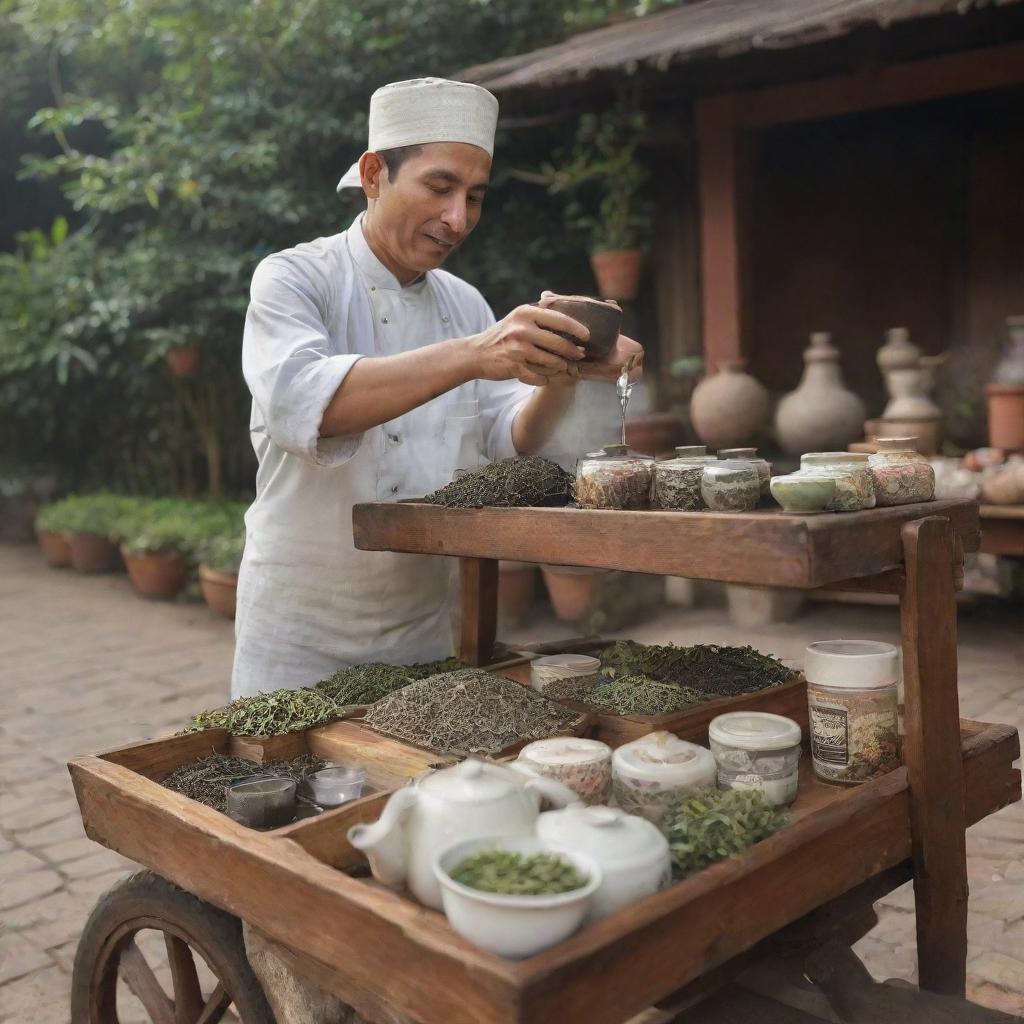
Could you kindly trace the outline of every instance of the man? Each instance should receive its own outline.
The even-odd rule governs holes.
[[[232,696],[313,684],[342,666],[373,661],[401,663],[444,657],[451,653],[449,566],[444,558],[355,550],[350,517],[354,503],[420,496],[450,481],[454,471],[491,459],[537,451],[569,406],[578,376],[616,376],[622,363],[642,360],[640,345],[621,337],[610,361],[599,369],[580,363],[585,340],[587,328],[541,304],[520,307],[499,322],[474,287],[437,268],[464,242],[479,220],[489,178],[498,105],[492,94],[476,86],[433,78],[386,85],[371,98],[368,149],[338,186],[363,188],[368,206],[347,231],[268,256],[254,273],[243,344],[243,372],[253,397],[251,433],[259,464],[256,499],[246,515],[247,539],[239,580]]]

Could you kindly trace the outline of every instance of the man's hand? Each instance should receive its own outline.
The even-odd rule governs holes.
[[[572,318],[542,305],[524,305],[518,307],[502,320],[470,339],[475,365],[473,377],[494,380],[517,379],[527,384],[538,386],[546,384],[553,377],[576,377],[577,368],[585,353],[583,348],[554,333],[561,332],[585,342],[589,337],[589,329]]]

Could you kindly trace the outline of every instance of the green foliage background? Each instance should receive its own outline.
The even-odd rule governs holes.
[[[241,331],[251,272],[265,254],[346,227],[358,206],[335,196],[336,179],[365,145],[367,102],[372,90],[387,81],[428,74],[445,75],[470,64],[544,45],[623,9],[622,0],[430,0],[0,0],[0,49],[11,68],[2,92],[6,132],[28,132],[11,143],[24,158],[22,195],[62,194],[62,217],[20,237],[15,253],[0,254],[0,460],[55,466],[65,487],[109,486],[144,493],[248,492],[253,468],[247,432],[249,397],[240,374]],[[477,233],[452,269],[479,285],[499,315],[545,288],[588,288],[585,252],[563,229],[561,203],[534,186],[512,181],[494,190]],[[535,130],[499,137],[496,166],[536,166],[550,155],[554,136]],[[174,382],[162,358],[169,347],[198,342],[204,366],[195,381]],[[49,104],[37,106],[44,85]]]

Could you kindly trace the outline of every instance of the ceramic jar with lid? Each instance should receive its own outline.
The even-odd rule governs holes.
[[[701,482],[701,494],[706,507],[712,511],[731,512],[740,512],[751,511],[757,507],[761,494],[760,480],[756,467],[748,463],[737,461],[731,462],[717,461],[703,467]]]
[[[698,511],[704,507],[701,491],[701,481],[704,466],[717,462],[716,456],[706,454],[706,445],[694,446],[677,446],[675,458],[655,462],[652,489],[652,507],[659,509],[671,509],[685,511]]]
[[[877,453],[869,456],[868,460],[877,506],[888,506],[930,501],[935,497],[935,472],[926,458],[917,451],[914,438],[877,438]]]
[[[547,738],[530,743],[519,752],[518,761],[536,774],[553,778],[572,789],[585,804],[605,804],[611,797],[612,770],[611,766],[612,752],[608,745],[596,740],[568,736]]]
[[[653,458],[630,451],[626,445],[605,445],[602,451],[589,453],[581,458],[577,464],[575,484],[575,497],[581,507],[595,509],[620,509],[635,510],[649,507],[654,462]]]
[[[874,486],[866,454],[843,452],[806,453],[801,458],[801,472],[808,471],[818,475],[832,476],[836,481],[836,494],[825,509],[831,511],[856,511],[875,507]]]
[[[716,716],[709,725],[709,744],[716,761],[719,789],[751,789],[761,792],[769,803],[778,806],[789,805],[797,796],[801,747],[801,729],[797,723],[786,717],[765,712],[739,711]]]
[[[591,903],[589,919],[594,920],[612,913],[641,898],[657,891],[671,881],[671,862],[667,840],[649,820],[606,806],[587,807],[579,804],[544,813],[539,817],[536,830],[539,838],[553,849],[590,856],[602,868],[602,882]]]
[[[711,750],[683,740],[666,731],[658,731],[618,747],[613,754],[613,795],[618,806],[629,813],[638,814],[656,824],[660,823],[669,807],[684,793],[716,787],[717,770]]]
[[[813,643],[806,648],[804,670],[807,681],[812,762],[816,775],[824,781],[841,784],[858,784],[899,767],[898,699],[899,657],[897,648],[885,642],[836,640]]]
[[[727,461],[741,461],[753,465],[757,471],[762,498],[769,496],[771,473],[771,464],[766,460],[758,456],[756,448],[733,448],[720,450],[718,454],[719,459]]]

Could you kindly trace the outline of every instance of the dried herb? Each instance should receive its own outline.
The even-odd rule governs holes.
[[[571,677],[553,680],[545,685],[541,691],[546,698],[554,700],[572,700],[586,703],[589,696],[596,686],[602,683],[608,683],[605,678],[596,673],[591,675]]]
[[[452,482],[425,497],[426,502],[450,507],[473,508],[487,506],[510,507],[545,506],[563,506],[570,500],[572,477],[554,462],[538,456],[525,456],[494,461],[475,471],[457,471]]]
[[[574,713],[530,689],[514,682],[481,670],[464,669],[419,680],[389,694],[370,708],[364,722],[378,731],[435,751],[461,755],[476,753],[494,754],[522,741],[544,738],[562,732],[576,720]]]
[[[443,672],[453,671],[467,666],[457,658],[452,657],[438,661],[405,665],[395,665],[375,663],[344,668],[317,684],[318,689],[333,699],[341,707],[353,705],[374,703],[393,691],[420,679]]]
[[[792,677],[793,672],[775,657],[763,654],[750,647],[734,647],[709,644],[680,647],[673,645],[645,645],[630,641],[618,641],[601,653],[602,674],[610,678],[637,675],[648,676],[658,681],[695,689],[709,695],[730,696],[761,690],[781,684]]]
[[[314,687],[294,690],[282,689],[239,698],[223,708],[202,712],[191,719],[182,732],[188,733],[210,728],[224,728],[232,735],[268,736],[303,730],[323,724],[340,716],[339,706],[332,697]]]
[[[708,700],[707,695],[689,687],[660,682],[644,675],[628,675],[592,689],[582,700],[595,710],[618,715],[656,715],[676,712]]]
[[[181,766],[163,780],[162,786],[223,812],[226,806],[226,788],[232,783],[245,777],[254,775],[293,778],[299,783],[311,774],[327,766],[327,762],[307,753],[290,761],[260,763],[247,759],[219,754],[215,754]]]
[[[782,827],[788,820],[785,814],[769,804],[761,793],[751,790],[706,790],[688,796],[667,813],[660,826],[668,840],[674,868],[680,876],[685,877],[717,861],[740,853]]]
[[[504,895],[527,896],[555,895],[580,889],[587,884],[587,880],[570,862],[553,853],[540,853],[527,856],[509,850],[487,850],[474,855],[461,862],[451,873],[451,877],[459,883],[478,890]]]

